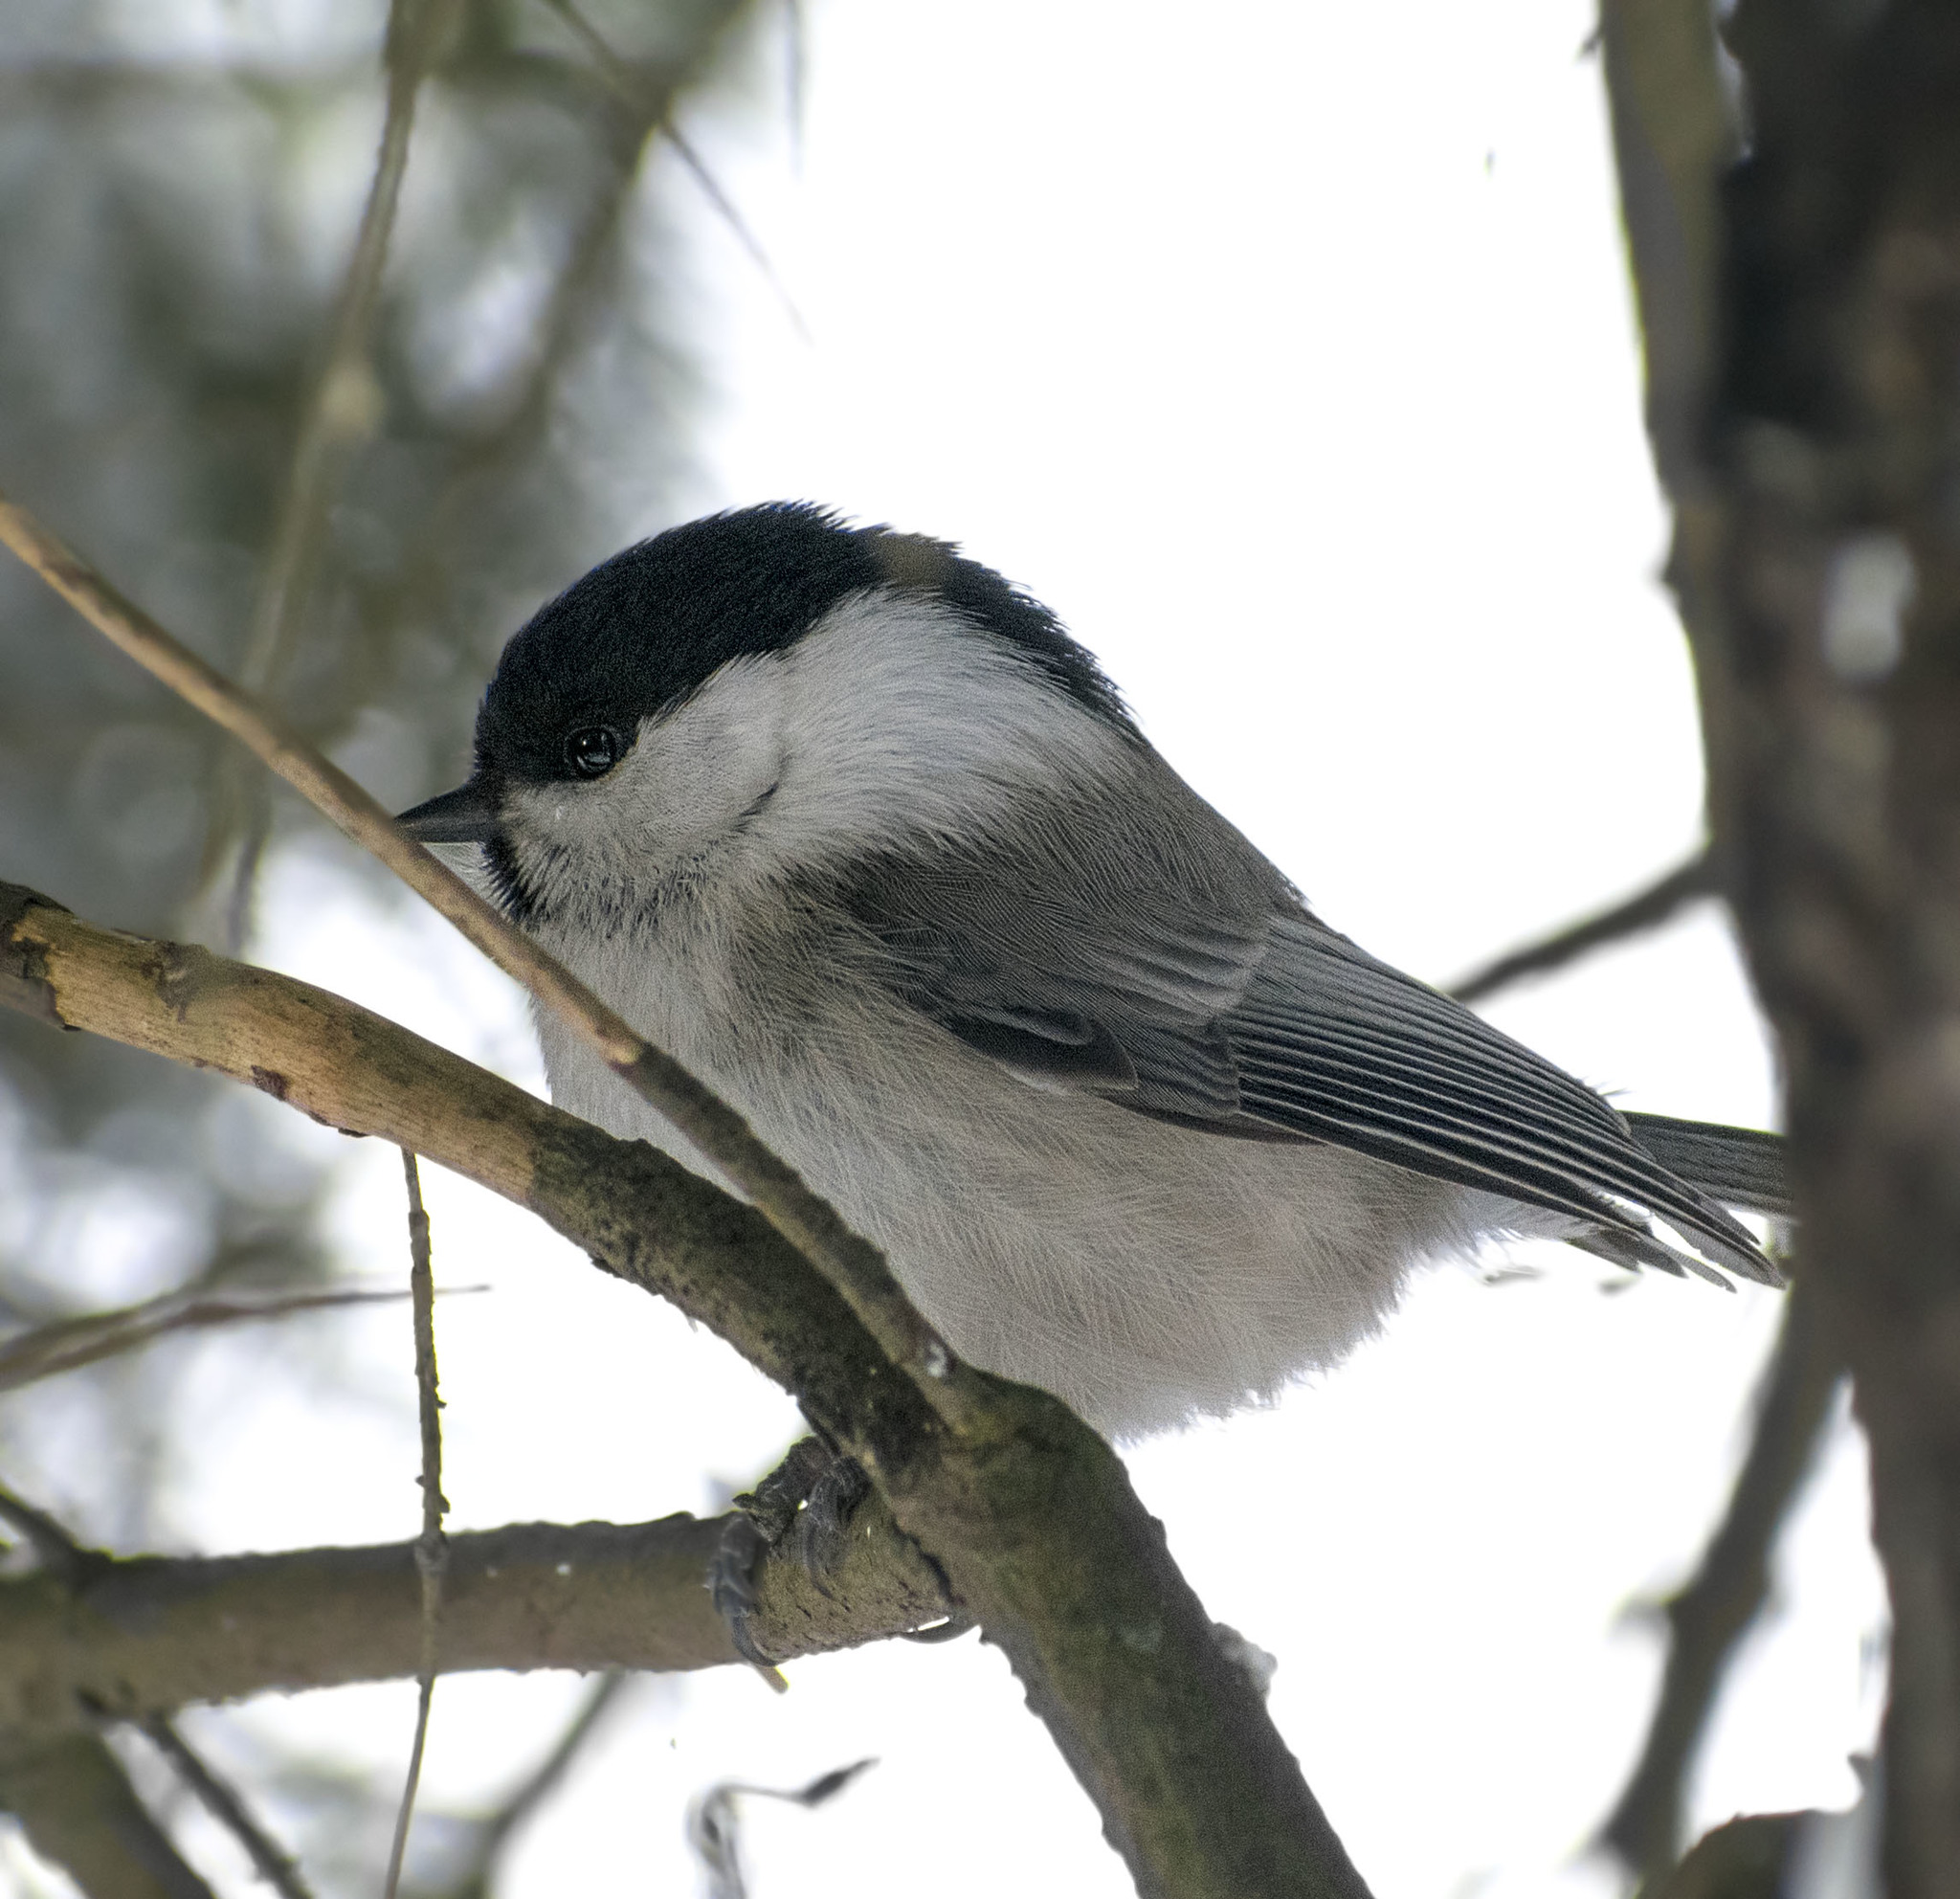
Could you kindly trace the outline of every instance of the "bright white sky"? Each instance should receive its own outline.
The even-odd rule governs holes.
[[[1164,751],[1347,931],[1432,980],[1640,883],[1695,842],[1702,795],[1688,663],[1655,571],[1664,532],[1645,455],[1589,9],[1579,0],[1413,0],[1403,7],[813,0],[801,171],[786,134],[780,45],[763,47],[746,97],[690,125],[808,321],[809,343],[670,157],[660,161],[648,214],[681,221],[694,263],[678,295],[703,340],[715,393],[689,511],[792,495],[952,538],[1044,597],[1102,658]],[[1135,1449],[1133,1474],[1211,1610],[1280,1656],[1272,1711],[1379,1899],[1593,1894],[1601,1875],[1573,1858],[1611,1803],[1640,1737],[1660,1654],[1636,1605],[1683,1574],[1723,1498],[1777,1307],[1772,1295],[1619,1277],[1576,1254],[1546,1248],[1526,1282],[1446,1270],[1419,1287],[1384,1340],[1273,1410]],[[690,1891],[681,1809],[718,1776],[793,1784],[865,1754],[883,1763],[826,1812],[754,1807],[748,1849],[755,1895],[1124,1893],[1121,1867],[998,1656],[971,1641],[795,1664],[780,1701],[740,1670],[652,1687],[518,1848],[509,1894]],[[699,1508],[764,1469],[795,1428],[789,1403],[674,1314],[597,1275],[526,1218],[442,1175],[429,1186],[440,1278],[496,1287],[439,1315],[457,1525]],[[1845,1757],[1874,1733],[1882,1612],[1855,1438],[1839,1430],[1779,1557],[1777,1611],[1748,1650],[1699,1776],[1694,1819],[1853,1798]],[[1726,927],[1703,915],[1500,1005],[1502,1024],[1632,1106],[1763,1124],[1773,1115],[1769,1060]],[[415,1523],[405,1319],[346,1320],[340,1334],[372,1403],[326,1412],[309,1391],[207,1392],[227,1434],[183,1514],[215,1548],[410,1535]],[[510,993],[434,922],[352,895],[328,846],[278,865],[268,960],[356,995],[535,1084],[538,1063]],[[546,1745],[576,1684],[457,1677],[438,1690],[426,1803],[479,1806]],[[313,1696],[190,1724],[224,1759],[238,1722],[391,1774],[409,1736],[411,1694],[392,1688]],[[393,1272],[402,1218],[392,1156],[351,1154],[338,1225],[350,1257]]]

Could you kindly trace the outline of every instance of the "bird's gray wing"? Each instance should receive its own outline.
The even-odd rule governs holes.
[[[1717,1263],[1762,1283],[1781,1283],[1746,1227],[1635,1140],[1624,1119],[1598,1094],[1452,1000],[1378,961],[1303,913],[1277,920],[1270,951],[1224,1025],[1238,1066],[1242,1111],[1429,1173],[1594,1222],[1652,1264],[1650,1217],[1672,1228]]]
[[[1573,1217],[1596,1250],[1619,1262],[1705,1269],[1649,1225],[1658,1218],[1715,1262],[1756,1281],[1780,1283],[1747,1229],[1636,1141],[1622,1118],[1596,1093],[1445,996],[1381,963],[1320,924],[1235,833],[1238,882],[1196,889],[1188,867],[1134,856],[1121,877],[1099,860],[1103,887],[1037,851],[862,865],[843,901],[888,959],[889,978],[907,1001],[973,1048],[1036,1084],[1090,1091],[1137,1111],[1235,1137],[1327,1141],[1432,1176]]]

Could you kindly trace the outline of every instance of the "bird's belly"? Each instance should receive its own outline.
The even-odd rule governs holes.
[[[880,1009],[854,991],[843,1004],[785,1010],[772,1028],[759,1031],[752,1009],[726,1016],[690,1002],[682,985],[667,984],[657,1005],[638,983],[629,1017],[745,1113],[759,1135],[881,1249],[911,1296],[965,1359],[1056,1393],[1105,1435],[1123,1439],[1263,1399],[1303,1372],[1331,1364],[1379,1326],[1422,1259],[1467,1247],[1507,1222],[1505,1204],[1329,1146],[1239,1141],[1150,1119],[1090,1096],[1030,1087],[897,1004]],[[711,1178],[715,1172],[591,1055],[546,1023],[542,1029],[554,1100],[622,1137],[647,1139]]]

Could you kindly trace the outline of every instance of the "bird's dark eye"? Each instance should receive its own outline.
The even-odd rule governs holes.
[[[566,763],[574,774],[583,778],[595,778],[605,774],[616,764],[624,749],[617,733],[603,726],[578,729],[567,738],[564,749]]]

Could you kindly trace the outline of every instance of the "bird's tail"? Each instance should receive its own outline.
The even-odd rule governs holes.
[[[1724,1205],[1764,1215],[1787,1216],[1792,1212],[1784,1137],[1764,1131],[1640,1113],[1627,1113],[1624,1118],[1637,1142],[1668,1170]]]

